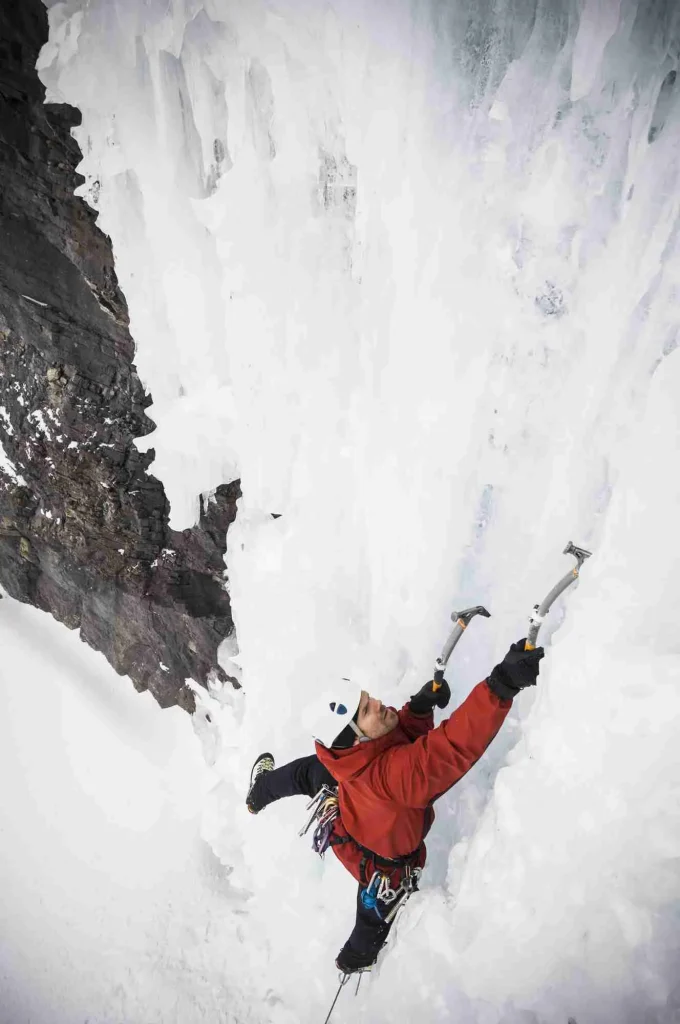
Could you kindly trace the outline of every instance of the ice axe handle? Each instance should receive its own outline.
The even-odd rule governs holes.
[[[591,556],[591,552],[584,548],[574,545],[570,540],[562,553],[571,555],[576,558],[576,566],[560,579],[539,605],[534,606],[534,610],[530,618],[530,626],[527,638],[525,642],[525,651],[535,650],[536,646],[536,640],[542,623],[547,613],[556,599],[579,577],[579,571],[584,561]]]

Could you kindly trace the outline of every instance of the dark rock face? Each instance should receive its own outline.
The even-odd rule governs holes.
[[[204,684],[211,672],[224,679],[216,660],[217,646],[234,629],[223,564],[227,528],[234,518],[240,491],[238,481],[219,487],[209,502],[202,502],[199,526],[179,533],[168,528],[168,503],[161,483],[145,471],[155,455],[139,453],[132,440],[154,429],[144,410],[151,402],[137,376],[125,300],[118,287],[109,239],[96,227],[96,214],[73,192],[82,179],[75,171],[81,153],[68,131],[81,117],[73,107],[43,104],[44,89],[33,67],[47,35],[47,17],[41,0],[8,0],[0,9],[0,437],[5,456],[0,451],[0,582],[12,596],[48,611],[104,654],[118,672],[130,675],[137,689],[149,689],[162,706],[177,704],[193,711],[193,696],[184,683],[186,676]]]

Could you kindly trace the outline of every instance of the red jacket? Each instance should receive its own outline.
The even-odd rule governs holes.
[[[334,852],[357,881],[367,882],[376,866],[369,858],[362,873],[361,865],[365,855],[357,844],[385,858],[394,859],[419,850],[413,862],[421,867],[425,860],[424,838],[435,819],[431,803],[447,791],[477,762],[499,730],[513,702],[497,697],[483,681],[477,685],[462,704],[437,728],[433,728],[433,714],[421,717],[412,714],[407,703],[399,713],[399,724],[388,735],[345,749],[328,749],[317,742],[316,755],[338,782],[340,816],[334,825]]]

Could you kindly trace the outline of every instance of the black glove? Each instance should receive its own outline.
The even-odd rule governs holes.
[[[410,697],[409,706],[412,713],[423,716],[431,712],[435,706],[445,709],[450,699],[450,689],[444,678],[443,671],[437,670],[434,675],[434,679],[425,684],[418,693]],[[435,691],[433,687],[435,682],[439,688]]]
[[[499,697],[506,700],[514,698],[521,689],[536,684],[539,668],[539,663],[544,654],[543,648],[539,647],[529,651],[525,651],[525,638],[513,644],[501,663],[494,667],[487,680],[489,688]]]

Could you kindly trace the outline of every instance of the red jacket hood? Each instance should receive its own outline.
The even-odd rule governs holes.
[[[399,724],[387,734],[377,739],[364,741],[345,749],[328,748],[316,741],[316,754],[319,759],[339,783],[346,783],[357,778],[374,758],[393,746],[410,742],[409,738]]]

